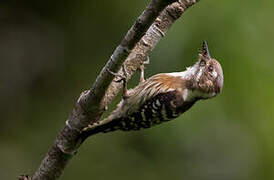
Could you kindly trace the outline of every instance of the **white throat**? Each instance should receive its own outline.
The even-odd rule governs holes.
[[[185,89],[182,93],[184,101],[188,101],[188,102],[193,100],[198,97],[204,99],[210,98],[216,96],[216,93],[206,93],[196,90]],[[195,76],[195,72],[196,73],[199,67],[199,65],[197,64],[194,65],[190,67],[186,67],[188,68],[186,70],[182,72],[177,72],[169,73],[167,74],[175,77],[179,77],[183,79],[189,79]],[[195,77],[195,81],[199,81],[202,75],[202,73],[204,69],[204,67],[202,68],[200,68],[198,72],[196,77]]]
[[[197,66],[195,64],[194,66],[188,67],[187,68],[185,71],[179,72],[168,73],[168,75],[174,76],[176,77],[180,77],[184,79],[189,79],[194,76],[194,75],[197,70]]]

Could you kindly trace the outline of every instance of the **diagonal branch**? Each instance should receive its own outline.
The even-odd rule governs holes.
[[[149,54],[157,44],[165,35],[174,22],[190,7],[200,0],[181,0],[171,4],[164,9],[161,13],[155,20],[146,33],[142,38],[136,45],[125,61],[125,65],[127,74],[127,78],[130,79],[132,76],[145,61],[146,61]],[[107,91],[104,97],[103,102],[104,105],[108,105],[116,96],[122,88],[122,83],[112,82]],[[90,136],[89,130],[81,135],[82,141],[83,141]],[[122,75],[123,73],[121,68],[118,73]]]
[[[165,35],[174,22],[190,7],[201,0],[180,0],[173,3],[164,9],[154,22],[150,27],[146,33],[142,38],[136,45],[132,51],[127,58],[125,62],[128,79],[132,78],[131,77],[144,62],[146,61],[149,54],[157,44]],[[104,98],[103,102],[108,105],[114,98],[119,92],[122,87],[122,84],[112,82],[108,89]],[[119,74],[124,74],[120,68]]]
[[[44,159],[32,178],[34,180],[53,180],[58,178],[62,173],[69,161],[73,156],[87,136],[83,137],[81,133],[82,129],[92,122],[98,121],[101,117],[106,108],[112,101],[121,89],[121,84],[113,83],[113,76],[106,70],[108,69],[113,72],[117,72],[125,61],[126,67],[130,78],[143,63],[146,59],[148,55],[168,30],[175,20],[179,18],[186,9],[200,0],[182,0],[175,2],[175,0],[151,0],[151,1],[145,10],[138,18],[114,52],[109,60],[98,76],[91,89],[82,93],[78,100],[67,121],[66,122],[66,126],[61,130],[52,146]],[[20,178],[25,180],[32,179],[27,176],[20,176]]]

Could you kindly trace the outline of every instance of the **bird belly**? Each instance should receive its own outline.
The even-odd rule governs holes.
[[[103,132],[108,132],[118,130],[126,131],[137,130],[148,128],[171,120],[176,118],[189,109],[196,101],[186,102],[183,101],[182,93],[175,91],[170,91],[172,92],[162,93],[146,101],[139,109],[134,112],[123,117],[118,118],[107,124]]]
[[[184,103],[183,98],[181,93],[176,91],[170,91],[172,92],[163,93],[159,94],[156,96],[147,101],[135,112],[131,114],[121,118],[119,121],[119,129],[124,131],[137,130],[145,128],[149,128],[155,125],[161,124],[161,123],[169,121],[176,118],[191,107],[194,103],[194,102],[188,103],[190,102],[185,102]]]

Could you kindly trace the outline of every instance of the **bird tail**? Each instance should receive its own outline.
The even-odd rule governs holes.
[[[122,118],[117,117],[117,114],[115,113],[111,113],[108,117],[100,121],[96,122],[83,130],[83,136],[89,137],[89,136],[100,133],[105,133],[115,131],[119,129],[120,129],[120,119]]]

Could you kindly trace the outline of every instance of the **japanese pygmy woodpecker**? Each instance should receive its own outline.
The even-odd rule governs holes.
[[[165,73],[157,74],[144,81],[143,76],[143,68],[141,68],[141,78],[139,85],[132,89],[127,90],[124,83],[124,93],[123,98],[116,108],[107,118],[90,125],[83,130],[88,132],[89,135],[101,132],[108,132],[118,130],[128,131],[133,130],[139,130],[145,128],[149,128],[155,125],[175,119],[194,105],[197,101],[214,97],[221,92],[223,85],[223,72],[220,64],[216,59],[211,58],[207,44],[204,40],[198,60],[194,65],[181,72]],[[124,67],[124,73],[126,73]]]

